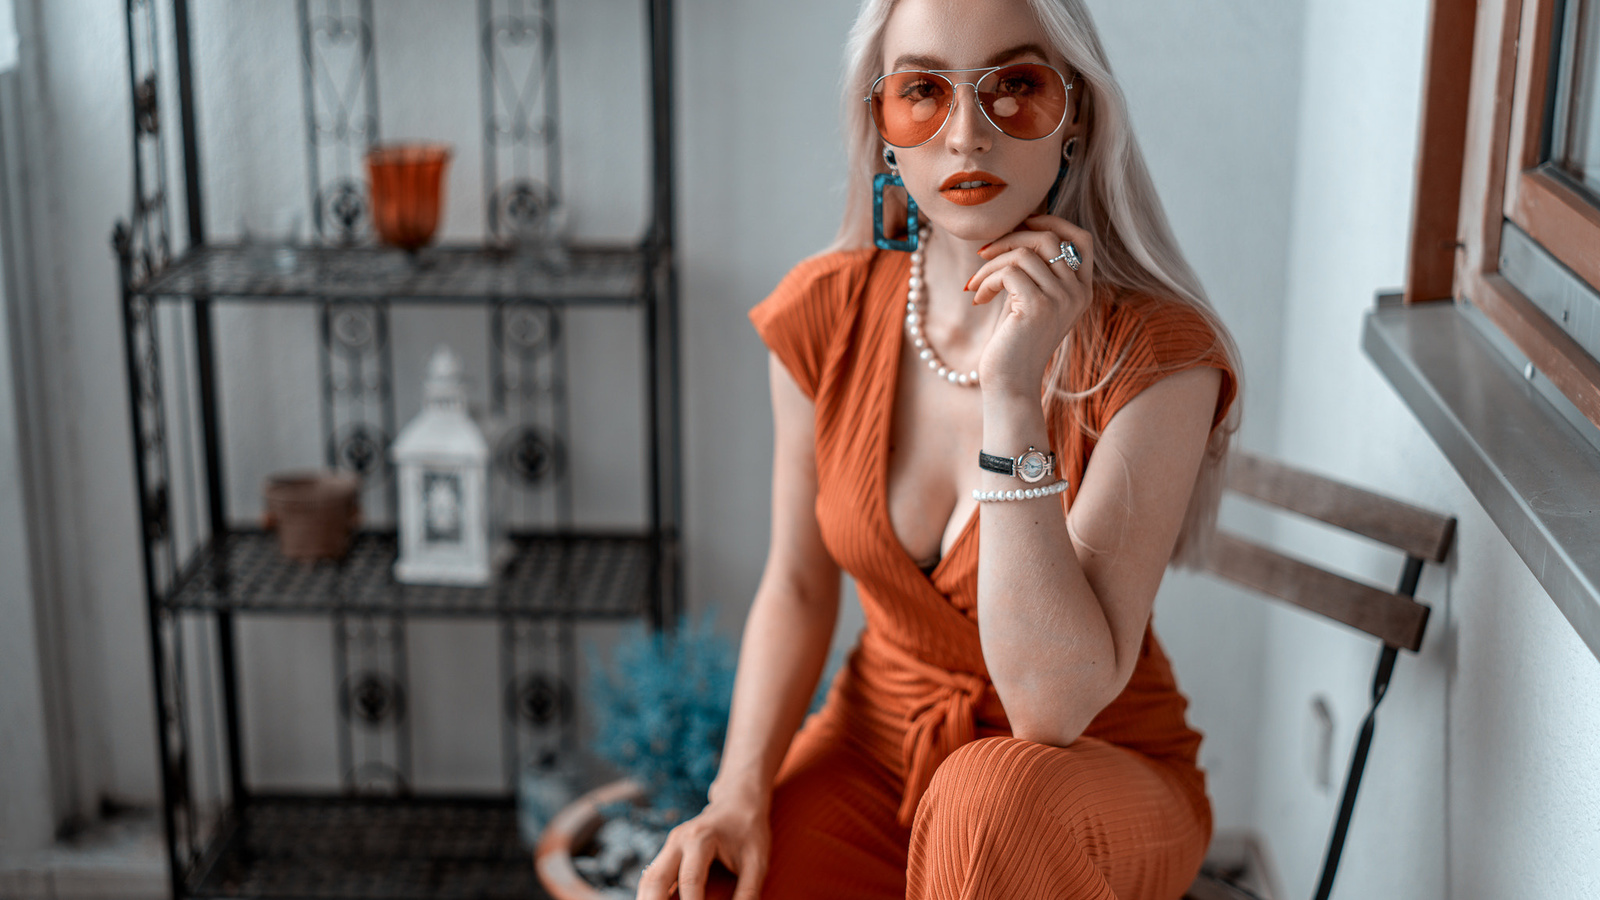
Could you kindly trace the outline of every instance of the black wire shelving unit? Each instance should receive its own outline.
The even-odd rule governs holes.
[[[554,0],[457,0],[477,24],[486,238],[480,245],[436,245],[408,255],[373,241],[360,160],[379,135],[374,0],[296,0],[311,240],[295,247],[208,241],[189,0],[125,0],[134,167],[132,212],[112,232],[119,273],[165,828],[174,898],[526,898],[543,896],[518,828],[513,793],[519,767],[529,758],[576,757],[574,628],[580,623],[639,619],[668,628],[682,609],[677,280],[674,249],[672,0],[644,0],[650,156],[646,230],[638,243],[586,244],[552,238],[552,213],[562,205]],[[396,429],[390,313],[409,304],[487,311],[491,412],[499,423],[492,464],[502,490],[523,498],[540,522],[512,530],[513,557],[486,588],[402,584],[394,581],[396,485],[386,454]],[[320,429],[327,465],[363,475],[363,508],[382,512],[341,560],[306,564],[282,558],[273,535],[230,519],[219,400],[221,370],[213,311],[230,303],[303,306],[316,316]],[[616,306],[637,313],[642,345],[647,517],[636,530],[574,528],[565,315],[576,307]],[[238,628],[245,616],[325,617],[332,630],[341,788],[321,793],[257,789],[246,776]],[[500,695],[484,699],[500,710],[505,791],[488,795],[432,794],[413,787],[407,623],[451,618],[496,622]],[[173,233],[180,203],[185,233]]]

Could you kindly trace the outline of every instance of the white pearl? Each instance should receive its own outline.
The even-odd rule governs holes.
[[[912,274],[909,279],[909,286],[912,290],[916,290],[922,286],[922,280],[919,274]]]
[[[966,374],[960,374],[957,379],[958,383],[963,386],[969,385],[969,376]]]
[[[926,340],[919,335],[914,334],[913,343],[915,347],[920,348],[926,347]]]
[[[919,355],[922,360],[931,360],[934,354],[931,348],[923,349]]]
[[[907,323],[914,326],[918,324],[920,320],[920,316],[917,312],[913,311],[907,313],[906,318]]]
[[[952,383],[957,383],[961,377],[959,374],[953,371],[949,371],[946,375],[948,381]]]
[[[1007,490],[1005,493],[1005,500],[1012,500],[1016,499],[1014,490]]]
[[[936,359],[929,359],[928,363],[930,370],[937,370],[940,366],[940,362]]]
[[[937,370],[936,370],[940,377],[945,377],[948,375],[949,371],[947,367],[940,365]]]
[[[972,370],[969,374],[969,377],[972,383],[977,383],[979,378],[978,372],[976,370]]]

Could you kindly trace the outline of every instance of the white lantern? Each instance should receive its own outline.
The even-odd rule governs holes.
[[[390,451],[397,467],[400,504],[400,551],[394,567],[395,579],[407,583],[485,585],[509,553],[488,497],[489,444],[468,411],[461,361],[448,347],[441,345],[431,358],[424,384],[422,411],[401,430]]]

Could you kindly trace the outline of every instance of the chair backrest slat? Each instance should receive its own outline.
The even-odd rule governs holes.
[[[1455,519],[1240,450],[1233,451],[1228,472],[1228,488],[1262,502],[1325,522],[1396,548],[1409,555],[1433,562],[1442,562],[1452,542]]]
[[[1370,634],[1391,645],[1415,652],[1420,647],[1430,608],[1407,597],[1380,590],[1324,570],[1219,529],[1215,536],[1207,568],[1216,574]]]

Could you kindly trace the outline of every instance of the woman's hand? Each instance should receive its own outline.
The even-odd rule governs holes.
[[[980,384],[986,389],[1014,390],[1032,396],[1038,392],[1048,361],[1092,300],[1094,247],[1089,233],[1057,216],[1036,215],[1024,220],[1020,228],[995,240],[979,252],[986,261],[968,283],[968,289],[975,291],[974,304],[986,303],[998,296],[1004,298],[1007,306],[980,358],[978,369]],[[1072,242],[1082,261],[1076,272],[1064,261],[1046,262],[1060,254],[1061,243]]]
[[[739,877],[732,900],[758,900],[769,861],[771,835],[767,804],[740,800],[714,800],[700,814],[680,824],[671,831],[661,850],[645,869],[636,894],[637,900],[668,900],[674,885],[681,900],[704,900],[712,860],[719,861]]]

